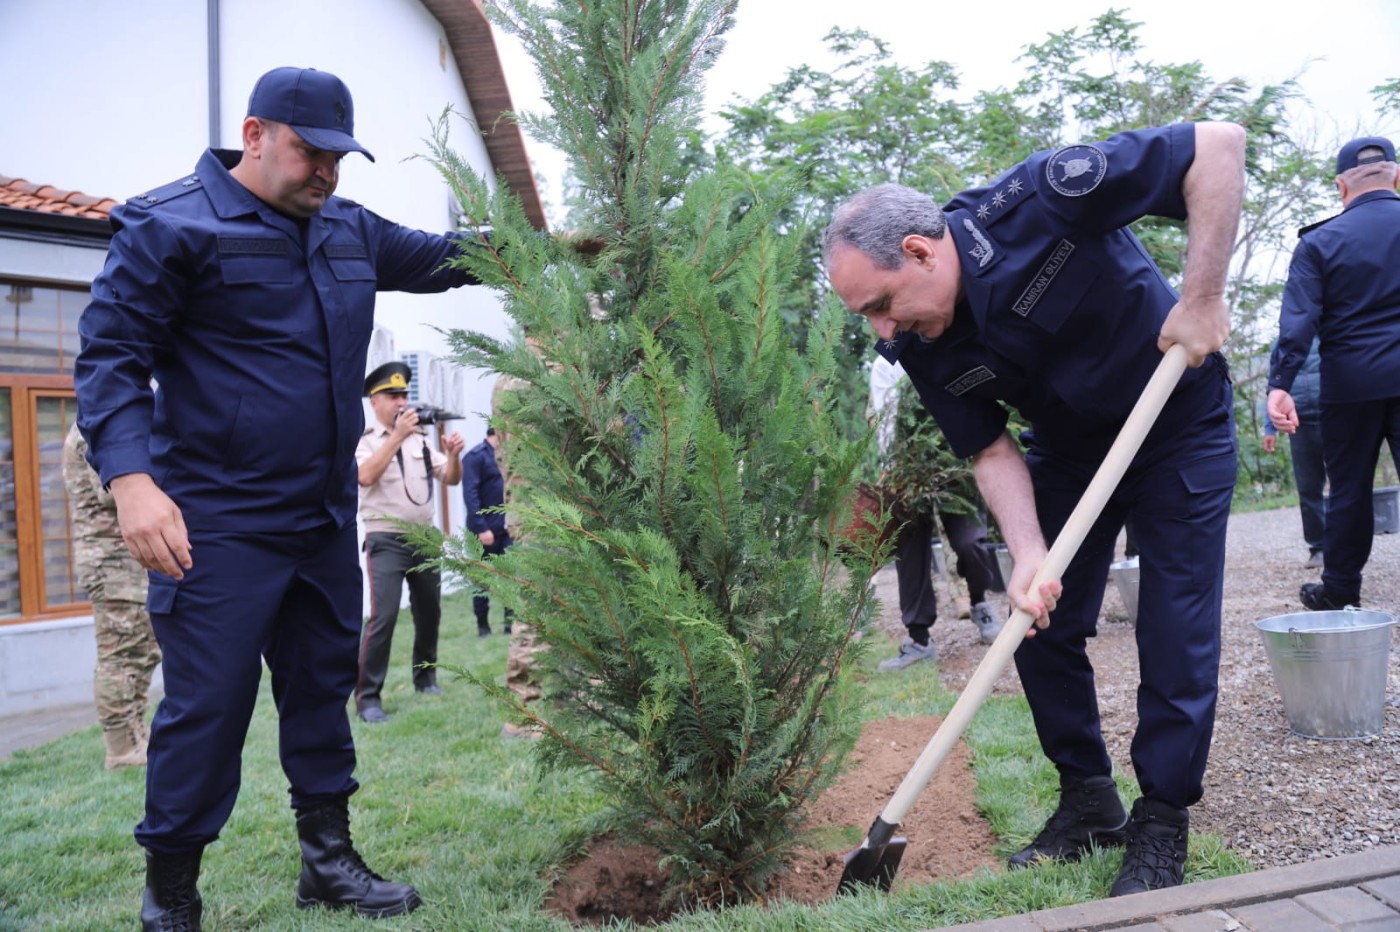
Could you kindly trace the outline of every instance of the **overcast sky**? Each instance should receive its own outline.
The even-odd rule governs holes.
[[[886,41],[898,62],[913,67],[934,59],[952,62],[962,79],[962,94],[1014,84],[1024,70],[1015,60],[1029,43],[1042,42],[1049,33],[1087,26],[1093,18],[1111,8],[1125,9],[1127,18],[1139,23],[1145,58],[1168,64],[1200,60],[1211,77],[1243,76],[1254,88],[1302,73],[1300,85],[1314,106],[1298,117],[1315,124],[1318,140],[1345,139],[1360,133],[1398,134],[1400,121],[1377,124],[1368,89],[1400,75],[1400,3],[1395,0],[1343,0],[1331,14],[1322,4],[1300,8],[1230,0],[1144,0],[1098,5],[1054,3],[932,3],[901,0],[740,0],[734,29],[726,35],[726,47],[707,79],[706,108],[711,114],[734,99],[752,100],[783,78],[790,67],[806,62],[823,69],[831,66],[822,38],[832,27],[861,28]],[[533,69],[511,37],[497,33],[515,106],[524,111],[542,107]],[[528,152],[546,179],[545,195],[553,222],[558,223],[563,160],[531,139]]]

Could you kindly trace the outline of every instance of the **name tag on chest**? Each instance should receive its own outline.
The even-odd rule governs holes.
[[[996,378],[996,374],[984,365],[981,365],[965,373],[946,385],[945,389],[955,396],[961,396],[979,385]]]

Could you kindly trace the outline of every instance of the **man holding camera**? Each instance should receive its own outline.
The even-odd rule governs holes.
[[[415,634],[412,656],[413,684],[418,693],[439,694],[435,668],[441,613],[439,572],[435,566],[419,566],[423,559],[406,537],[401,521],[424,526],[433,524],[433,479],[450,486],[460,483],[463,440],[456,431],[444,438],[442,451],[432,451],[420,426],[433,420],[407,404],[411,369],[399,361],[379,366],[367,376],[364,389],[376,420],[364,430],[356,452],[360,490],[360,511],[366,530],[365,546],[371,597],[371,612],[362,632],[355,701],[359,718],[368,723],[381,723],[391,718],[382,708],[381,696],[404,582],[408,583]]]

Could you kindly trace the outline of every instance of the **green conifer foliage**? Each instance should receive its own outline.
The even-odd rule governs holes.
[[[573,226],[605,241],[603,253],[583,262],[564,241],[535,234],[510,196],[489,191],[447,144],[448,116],[435,129],[432,154],[484,246],[459,259],[500,290],[523,339],[505,341],[463,330],[451,334],[461,360],[516,380],[495,419],[507,436],[509,469],[521,480],[511,507],[525,522],[520,541],[503,556],[484,560],[474,534],[444,541],[444,564],[515,610],[550,646],[540,657],[545,697],[525,707],[494,683],[500,671],[476,670],[472,678],[545,733],[537,748],[543,764],[595,770],[610,796],[618,829],[665,852],[674,896],[697,906],[759,897],[800,824],[802,806],[829,782],[852,743],[859,717],[846,671],[860,643],[851,637],[870,612],[867,582],[883,558],[869,536],[838,547],[865,446],[842,438],[830,415],[843,313],[834,302],[814,311],[806,345],[792,346],[779,311],[798,267],[801,231],[776,228],[793,191],[731,170],[700,170],[694,147],[701,74],[717,52],[735,4],[716,0],[613,0],[542,7],[524,0],[505,0],[491,15],[525,41],[543,78],[552,114],[523,122],[569,154],[578,187]]]

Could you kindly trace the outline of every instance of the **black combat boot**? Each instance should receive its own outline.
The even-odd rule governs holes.
[[[143,932],[201,932],[202,902],[196,887],[202,855],[202,848],[193,852],[177,854],[165,854],[146,850],[147,870],[146,886],[143,895],[141,918]]]
[[[1183,881],[1188,846],[1189,818],[1188,811],[1154,799],[1140,798],[1135,801],[1127,830],[1127,841],[1121,869],[1110,890],[1111,897],[1180,885]]]
[[[391,917],[412,911],[421,905],[421,897],[411,885],[388,882],[369,869],[353,846],[349,830],[347,800],[341,800],[297,814],[297,827],[303,862],[296,898],[297,907],[308,908],[319,905],[331,908],[353,908],[362,916],[369,918]]]
[[[1349,606],[1360,608],[1360,601],[1359,594],[1353,595],[1345,595],[1327,590],[1322,583],[1304,583],[1300,589],[1300,600],[1304,607],[1312,611],[1340,611]]]
[[[488,621],[489,610],[476,610],[476,617],[479,637],[486,637],[493,633]]]
[[[1093,846],[1113,846],[1122,844],[1128,819],[1111,776],[1100,776],[1081,778],[1062,776],[1060,803],[1034,841],[1009,859],[1010,868],[1029,867],[1042,860],[1078,861]]]

